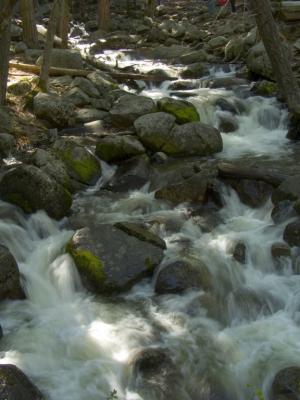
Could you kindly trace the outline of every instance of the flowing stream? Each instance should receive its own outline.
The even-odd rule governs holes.
[[[300,365],[300,275],[294,274],[290,259],[283,258],[275,264],[269,249],[274,242],[281,241],[284,227],[291,220],[275,225],[271,218],[272,205],[270,200],[260,209],[249,208],[240,202],[235,192],[224,187],[222,193],[224,206],[215,216],[219,222],[209,233],[196,218],[191,218],[188,205],[184,204],[174,207],[156,199],[146,186],[141,190],[121,195],[105,194],[98,187],[91,191],[79,194],[74,201],[74,210],[85,209],[87,217],[96,218],[99,223],[122,221],[156,221],[155,229],[167,242],[163,265],[183,254],[205,262],[212,275],[217,304],[203,301],[205,293],[194,289],[181,295],[156,296],[154,292],[155,276],[137,285],[128,293],[111,298],[92,296],[83,288],[71,258],[63,250],[73,232],[65,228],[65,221],[57,222],[50,219],[42,211],[25,218],[15,207],[0,202],[0,241],[8,247],[18,262],[27,296],[27,300],[2,302],[0,307],[4,337],[1,341],[1,363],[12,363],[21,368],[38,386],[49,400],[106,400],[114,390],[120,400],[164,400],[159,380],[149,388],[143,386],[133,374],[130,362],[138,350],[147,347],[167,349],[180,372],[169,397],[178,400],[218,399],[253,400],[262,392],[267,400],[271,382],[277,371],[287,366]],[[223,135],[224,149],[219,158],[272,166],[292,171],[296,154],[285,139],[287,114],[276,100],[250,96],[247,86],[238,90],[208,89],[199,83],[199,88],[193,90],[189,99],[196,105],[203,121],[218,126],[219,116],[225,113],[214,104],[216,99],[222,97],[242,105],[243,111],[236,116],[239,126],[237,131]],[[238,239],[246,244],[247,252],[246,265],[240,265],[229,253],[229,248]],[[169,93],[169,82],[157,87],[145,87],[141,93],[157,99]],[[234,72],[225,73],[214,69],[210,76],[232,76]],[[218,387],[225,388],[227,395],[218,394]],[[209,397],[212,386],[216,397]],[[106,167],[106,173],[112,174],[111,167]]]

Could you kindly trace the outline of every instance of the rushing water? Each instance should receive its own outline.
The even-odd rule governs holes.
[[[203,301],[205,293],[200,290],[192,290],[180,295],[157,296],[154,292],[155,276],[135,286],[130,292],[111,299],[92,296],[83,288],[71,258],[64,251],[64,246],[74,232],[64,229],[64,222],[54,222],[41,211],[27,218],[9,204],[0,203],[0,241],[8,247],[18,262],[27,296],[26,300],[1,302],[1,324],[5,333],[1,343],[1,363],[17,364],[36,383],[50,400],[105,400],[114,389],[119,399],[134,400],[165,400],[159,387],[160,382],[153,382],[151,387],[144,387],[133,374],[130,362],[138,350],[147,347],[167,349],[181,373],[168,399],[191,400],[208,399],[210,387],[226,391],[230,400],[254,400],[258,389],[263,391],[266,399],[272,379],[278,370],[286,366],[299,365],[300,347],[299,337],[300,333],[300,276],[294,274],[291,261],[284,258],[275,263],[271,256],[270,248],[273,243],[281,240],[284,227],[289,221],[275,225],[271,218],[272,205],[269,200],[261,209],[252,209],[242,204],[235,193],[229,189],[223,188],[224,207],[215,215],[219,222],[211,232],[204,230],[198,218],[191,218],[188,206],[183,204],[175,208],[155,199],[146,186],[143,190],[120,195],[102,194],[99,186],[87,193],[78,195],[74,201],[74,209],[102,223],[121,221],[156,221],[154,230],[166,240],[167,248],[162,266],[182,255],[205,262],[213,278],[213,292],[216,300],[212,305]],[[224,150],[219,157],[229,159],[249,157],[259,161],[269,160],[278,162],[290,152],[286,140],[286,113],[275,100],[256,97],[241,98],[233,91],[199,88],[191,100],[197,107],[203,120],[217,126],[221,110],[215,107],[215,100],[222,96],[232,101],[236,98],[243,102],[244,111],[236,116],[239,127],[235,133],[223,134]],[[229,250],[238,239],[246,243],[247,255],[245,265],[241,265],[232,258]],[[144,94],[155,97],[169,94],[167,82],[159,88],[145,89]],[[105,165],[106,176],[110,176],[114,172]],[[221,391],[218,399],[226,400]]]

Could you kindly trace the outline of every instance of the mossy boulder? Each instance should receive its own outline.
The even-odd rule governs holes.
[[[183,100],[177,100],[169,97],[165,97],[158,101],[157,105],[158,105],[159,110],[173,115],[176,119],[176,123],[182,124],[190,122],[199,121],[200,118],[195,106],[191,103],[187,101]]]
[[[20,275],[17,263],[13,256],[8,249],[4,246],[0,244],[0,300],[9,299],[24,299],[24,293],[20,283]]]
[[[44,400],[45,398],[40,391],[21,370],[14,365],[6,364],[2,364],[0,367],[0,398],[4,400]]]
[[[138,139],[132,136],[128,135],[123,135],[121,136],[113,136],[107,137],[99,141],[96,146],[96,155],[101,159],[105,161],[110,162],[122,160],[144,153],[145,149]]]
[[[77,230],[73,237],[67,246],[67,252],[72,256],[82,278],[84,285],[90,290],[96,293],[105,294],[127,290],[142,279],[152,274],[155,268],[161,261],[163,257],[163,249],[151,240],[147,241],[145,236],[141,239],[134,234],[129,234],[116,226],[98,224],[93,221],[86,220],[84,228]]]
[[[270,97],[272,96],[276,96],[278,90],[278,86],[277,83],[270,81],[266,80],[262,80],[255,83],[252,89],[254,93],[260,96]]]
[[[39,210],[45,210],[50,217],[59,220],[69,214],[72,202],[72,198],[69,192],[58,183],[38,168],[32,165],[20,165],[8,171],[2,178],[0,182],[0,195],[1,199],[20,207],[25,213],[33,213]]]
[[[97,180],[101,175],[101,166],[99,162],[95,156],[89,152],[86,148],[71,141],[63,139],[58,139],[54,144],[52,150],[57,157],[64,163],[70,176],[70,177],[83,184],[90,185],[95,184]]]
[[[208,71],[206,70],[202,62],[197,62],[186,66],[187,67],[184,67],[180,73],[181,78],[186,79],[195,79],[200,78],[206,74],[207,74]]]

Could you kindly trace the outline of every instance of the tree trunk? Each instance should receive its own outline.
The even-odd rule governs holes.
[[[24,41],[30,49],[31,48],[36,48],[38,44],[38,36],[35,19],[34,12],[34,5],[33,0],[21,0],[20,7],[21,16],[23,25],[23,37]]]
[[[10,43],[10,34],[11,18],[15,4],[16,4],[17,0],[4,0],[4,4],[2,4],[2,8],[0,10],[0,105],[5,105],[6,101],[6,94],[8,74],[9,57]]]
[[[61,10],[61,0],[55,0],[53,4],[50,16],[47,32],[45,47],[43,55],[43,61],[42,61],[40,77],[39,82],[39,86],[41,90],[47,92],[48,90],[48,85],[49,73],[51,62],[51,54],[53,46],[54,39],[59,13]]]
[[[272,14],[270,0],[249,0],[250,5],[255,14],[256,21],[258,29],[271,63],[274,74],[278,84],[279,89],[291,112],[300,115],[300,93],[299,88],[291,67],[291,55],[287,47],[283,44],[282,39],[275,21]]]
[[[67,48],[68,46],[68,41],[69,25],[70,15],[69,0],[62,0],[62,10],[60,19],[59,24],[59,36],[62,40],[61,48]]]
[[[109,29],[110,19],[110,0],[98,0],[98,23],[99,29],[106,31]]]
[[[151,17],[154,17],[156,8],[156,0],[147,0],[147,15]]]

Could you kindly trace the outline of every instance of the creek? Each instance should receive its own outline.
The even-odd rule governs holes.
[[[191,290],[179,295],[157,295],[154,291],[156,275],[137,284],[129,292],[111,297],[93,296],[84,289],[71,257],[65,253],[65,245],[74,233],[67,228],[67,221],[54,222],[43,211],[26,218],[16,207],[0,202],[0,240],[13,254],[19,265],[27,298],[23,301],[7,301],[0,304],[1,320],[4,336],[1,342],[1,364],[13,363],[25,372],[50,400],[106,400],[114,390],[119,400],[161,400],[165,399],[186,400],[212,399],[255,400],[261,392],[267,400],[272,379],[279,370],[288,366],[299,365],[300,353],[300,275],[296,275],[290,258],[282,258],[275,263],[270,250],[272,244],[282,240],[282,233],[290,218],[276,225],[271,218],[272,204],[270,199],[260,208],[254,209],[242,204],[234,191],[224,186],[222,190],[223,207],[214,213],[215,225],[207,231],[196,217],[192,219],[189,204],[182,204],[175,207],[154,198],[147,185],[140,190],[118,195],[101,190],[101,181],[94,189],[77,195],[73,204],[74,212],[84,208],[87,218],[95,218],[99,224],[121,221],[147,222],[156,221],[155,230],[168,244],[161,267],[183,254],[206,263],[213,278],[213,290],[218,302],[203,301],[205,294],[202,290]],[[239,128],[234,132],[223,134],[224,150],[216,157],[226,160],[234,160],[244,165],[258,165],[289,173],[295,171],[295,160],[299,159],[298,145],[290,145],[285,137],[287,130],[287,112],[276,99],[253,96],[246,85],[230,90],[206,88],[202,78],[197,87],[183,94],[197,107],[203,122],[218,126],[220,116],[227,114],[215,105],[215,100],[222,97],[243,110],[235,115]],[[130,361],[141,348],[165,349],[179,372],[174,375],[162,371],[160,377],[146,383],[134,373]],[[246,265],[240,265],[227,250],[236,240],[246,243]],[[157,99],[170,93],[168,81],[157,87],[147,87],[141,84],[141,94]],[[235,67],[225,72],[220,68],[213,68],[208,78],[234,77]],[[142,61],[125,58],[122,65],[137,64],[142,65]],[[114,168],[105,164],[106,179],[113,174]],[[163,67],[152,63],[152,67]]]

